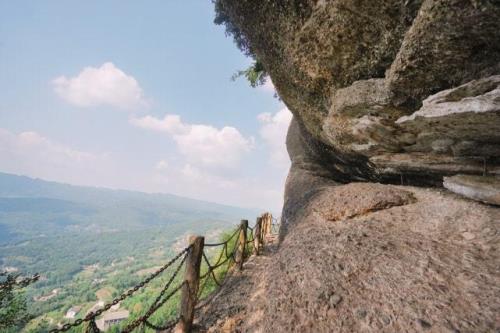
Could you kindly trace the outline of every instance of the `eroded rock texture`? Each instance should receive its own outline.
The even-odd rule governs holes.
[[[282,241],[279,251],[272,257],[264,274],[259,276],[267,288],[260,298],[261,302],[248,313],[262,313],[260,320],[246,325],[242,332],[444,332],[450,333],[497,332],[500,328],[500,253],[498,245],[500,240],[500,209],[461,198],[443,189],[360,183],[322,188],[301,207],[300,220]]]
[[[306,141],[315,143],[313,148],[320,151],[320,160],[313,162],[322,165],[321,174],[335,175],[331,180],[345,182],[361,179],[395,183],[440,185],[443,176],[457,173],[483,174],[485,166],[490,174],[500,174],[500,38],[500,2],[491,0],[389,0],[385,1],[371,0],[217,0],[219,8],[237,29],[241,41],[263,64],[270,74],[280,96],[293,113]],[[291,172],[291,179],[299,172],[307,172],[296,169]]]
[[[500,328],[500,246],[500,209],[459,197],[443,189],[355,182],[346,185],[324,186],[308,196],[307,204],[300,206],[300,220],[282,242],[277,252],[267,246],[262,256],[250,258],[242,273],[234,274],[226,284],[222,292],[200,317],[200,332],[349,333],[353,332],[378,333],[422,332],[455,333],[498,332]]]
[[[443,176],[458,174],[500,176],[500,2],[491,0],[281,0],[216,0],[218,9],[225,15],[240,45],[259,59],[270,74],[280,96],[294,115],[287,137],[287,147],[292,163],[286,185],[279,250],[257,277],[266,291],[253,294],[247,312],[256,315],[252,320],[240,319],[238,331],[249,332],[495,332],[500,330],[499,208],[471,201],[441,189],[379,184],[394,183],[409,185],[442,185]],[[455,183],[456,192],[488,202],[499,199],[481,176],[480,181]]]

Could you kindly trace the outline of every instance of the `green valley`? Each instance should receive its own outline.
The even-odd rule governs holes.
[[[186,245],[188,234],[205,234],[208,240],[217,240],[223,232],[233,228],[241,218],[253,219],[257,214],[257,210],[232,207],[164,194],[154,194],[73,186],[0,173],[0,270],[26,275],[40,273],[40,280],[27,288],[25,295],[32,320],[23,331],[45,332],[59,324],[78,318],[136,284],[167,261]],[[162,285],[161,278],[151,285],[151,290],[141,291],[136,297],[120,305],[132,313],[140,312],[143,301],[147,303],[150,294]]]

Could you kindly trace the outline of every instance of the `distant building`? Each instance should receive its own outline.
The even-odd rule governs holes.
[[[128,318],[129,316],[129,311],[125,310],[122,310],[118,311],[106,313],[105,313],[102,318],[97,320],[96,323],[97,327],[102,331],[107,331],[111,326],[116,324]]]
[[[81,307],[79,306],[72,306],[66,313],[65,318],[71,319],[75,318],[75,317],[81,309]]]
[[[91,307],[87,312],[86,315],[87,315],[91,312],[95,312],[100,309],[104,307],[104,301],[99,301]]]
[[[34,299],[36,301],[43,302],[41,301],[46,301],[54,297],[59,293],[60,289],[53,289],[50,294],[46,295],[39,296],[35,296]]]

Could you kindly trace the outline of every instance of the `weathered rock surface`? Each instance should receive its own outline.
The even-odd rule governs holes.
[[[276,253],[253,259],[259,265],[246,267],[243,273],[234,277],[223,294],[202,314],[200,324],[203,332],[299,332],[303,333],[340,332],[497,332],[500,328],[500,209],[461,198],[443,189],[425,189],[414,187],[360,183],[336,186],[324,186],[302,206],[298,225],[293,223]],[[394,203],[381,208],[379,202]]]
[[[270,74],[279,94],[308,136],[328,147],[321,155],[324,160],[328,154],[338,161],[331,166],[334,174],[340,169],[345,176],[343,182],[361,179],[398,183],[402,177],[417,185],[441,185],[442,177],[458,173],[479,174],[483,172],[485,160],[490,171],[500,173],[500,19],[500,5],[498,1],[480,0],[414,0],[410,1],[294,0],[279,1],[261,0],[217,0],[218,4],[238,31],[245,44],[259,59]]]
[[[500,208],[471,201],[444,190],[379,184],[429,185],[442,186],[442,177],[458,174],[500,176],[500,2],[491,0],[283,0],[216,0],[217,5],[243,48],[256,55],[269,73],[281,98],[294,115],[287,137],[287,147],[292,163],[286,184],[279,249],[253,281],[262,281],[259,291],[252,295],[244,311],[254,317],[238,316],[234,331],[256,332],[500,332]],[[486,196],[486,185],[481,185],[483,201]],[[231,303],[230,296],[220,302]]]
[[[371,183],[352,183],[347,185],[324,188],[320,196],[314,200],[314,207],[311,207],[312,211],[319,215],[324,219],[330,221],[337,221],[346,219],[376,211],[386,209],[392,207],[405,205],[416,201],[410,192],[379,184]]]
[[[450,177],[445,177],[443,183],[445,188],[453,192],[472,199],[495,205],[500,205],[500,177],[486,176],[457,175]]]

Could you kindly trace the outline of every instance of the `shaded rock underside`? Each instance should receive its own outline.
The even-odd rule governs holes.
[[[338,181],[347,182],[361,179],[395,183],[407,176],[413,185],[440,185],[443,176],[456,173],[481,174],[486,166],[491,174],[500,174],[500,47],[500,5],[498,1],[478,0],[413,0],[409,1],[353,0],[217,0],[218,7],[237,30],[246,47],[263,63],[281,97],[303,129],[303,135],[330,149],[319,149],[323,159],[333,159],[337,162],[324,166]]]

